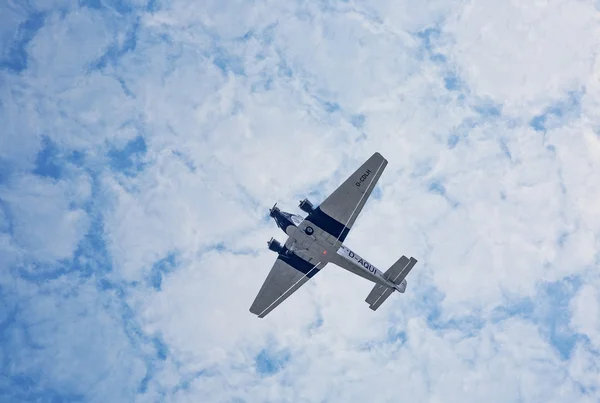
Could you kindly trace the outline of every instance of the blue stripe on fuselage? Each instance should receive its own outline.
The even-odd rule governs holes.
[[[310,213],[306,219],[308,221],[312,223],[323,230],[342,242],[345,240],[350,230],[346,226],[325,213],[318,207]]]

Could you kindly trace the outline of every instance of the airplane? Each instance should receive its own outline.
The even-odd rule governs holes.
[[[282,211],[277,206],[277,202],[269,211],[270,216],[274,219],[277,225],[288,237],[283,246],[273,238],[267,243],[269,250],[278,253],[277,258],[249,310],[260,318],[264,318],[268,314],[328,264],[332,263],[374,283],[374,287],[365,300],[373,311],[377,310],[394,291],[404,293],[407,286],[406,277],[417,262],[416,258],[403,256],[386,271],[382,272],[373,265],[343,244],[349,232],[376,185],[388,162],[380,153],[376,152],[316,208],[308,199],[300,201],[299,208],[309,215],[304,218],[298,215]]]

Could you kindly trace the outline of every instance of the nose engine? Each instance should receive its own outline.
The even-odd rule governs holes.
[[[277,203],[275,203],[273,207],[270,210],[269,208],[270,217],[275,217],[273,216],[277,215],[275,214],[281,210],[277,207]]]
[[[300,201],[299,208],[305,212],[309,214],[312,212],[313,212],[314,208],[313,204],[307,199],[305,198],[304,200]]]

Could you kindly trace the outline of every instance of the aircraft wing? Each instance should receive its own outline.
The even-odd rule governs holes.
[[[260,319],[268,314],[322,269],[324,265],[320,262],[316,264],[310,263],[296,255],[279,255],[250,308],[250,312],[257,315]]]
[[[309,214],[306,220],[323,230],[322,237],[337,248],[344,240],[377,183],[388,162],[380,153],[376,152],[342,184],[314,210]]]

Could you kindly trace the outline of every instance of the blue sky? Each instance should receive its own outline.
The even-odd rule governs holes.
[[[600,243],[599,186],[594,179],[600,170],[599,2],[589,1],[531,3],[443,1],[255,2],[9,0],[0,3],[0,362],[0,401],[22,402],[346,401],[396,401],[401,394],[416,401],[505,402],[597,402],[600,398]],[[305,195],[317,204],[375,150],[390,160],[379,186],[347,239],[347,244],[383,270],[403,254],[419,258],[404,295],[394,295],[375,313],[363,302],[372,285],[335,267],[327,268],[262,321],[247,311],[275,258],[265,241],[284,238],[266,214],[275,201],[290,212]]]

